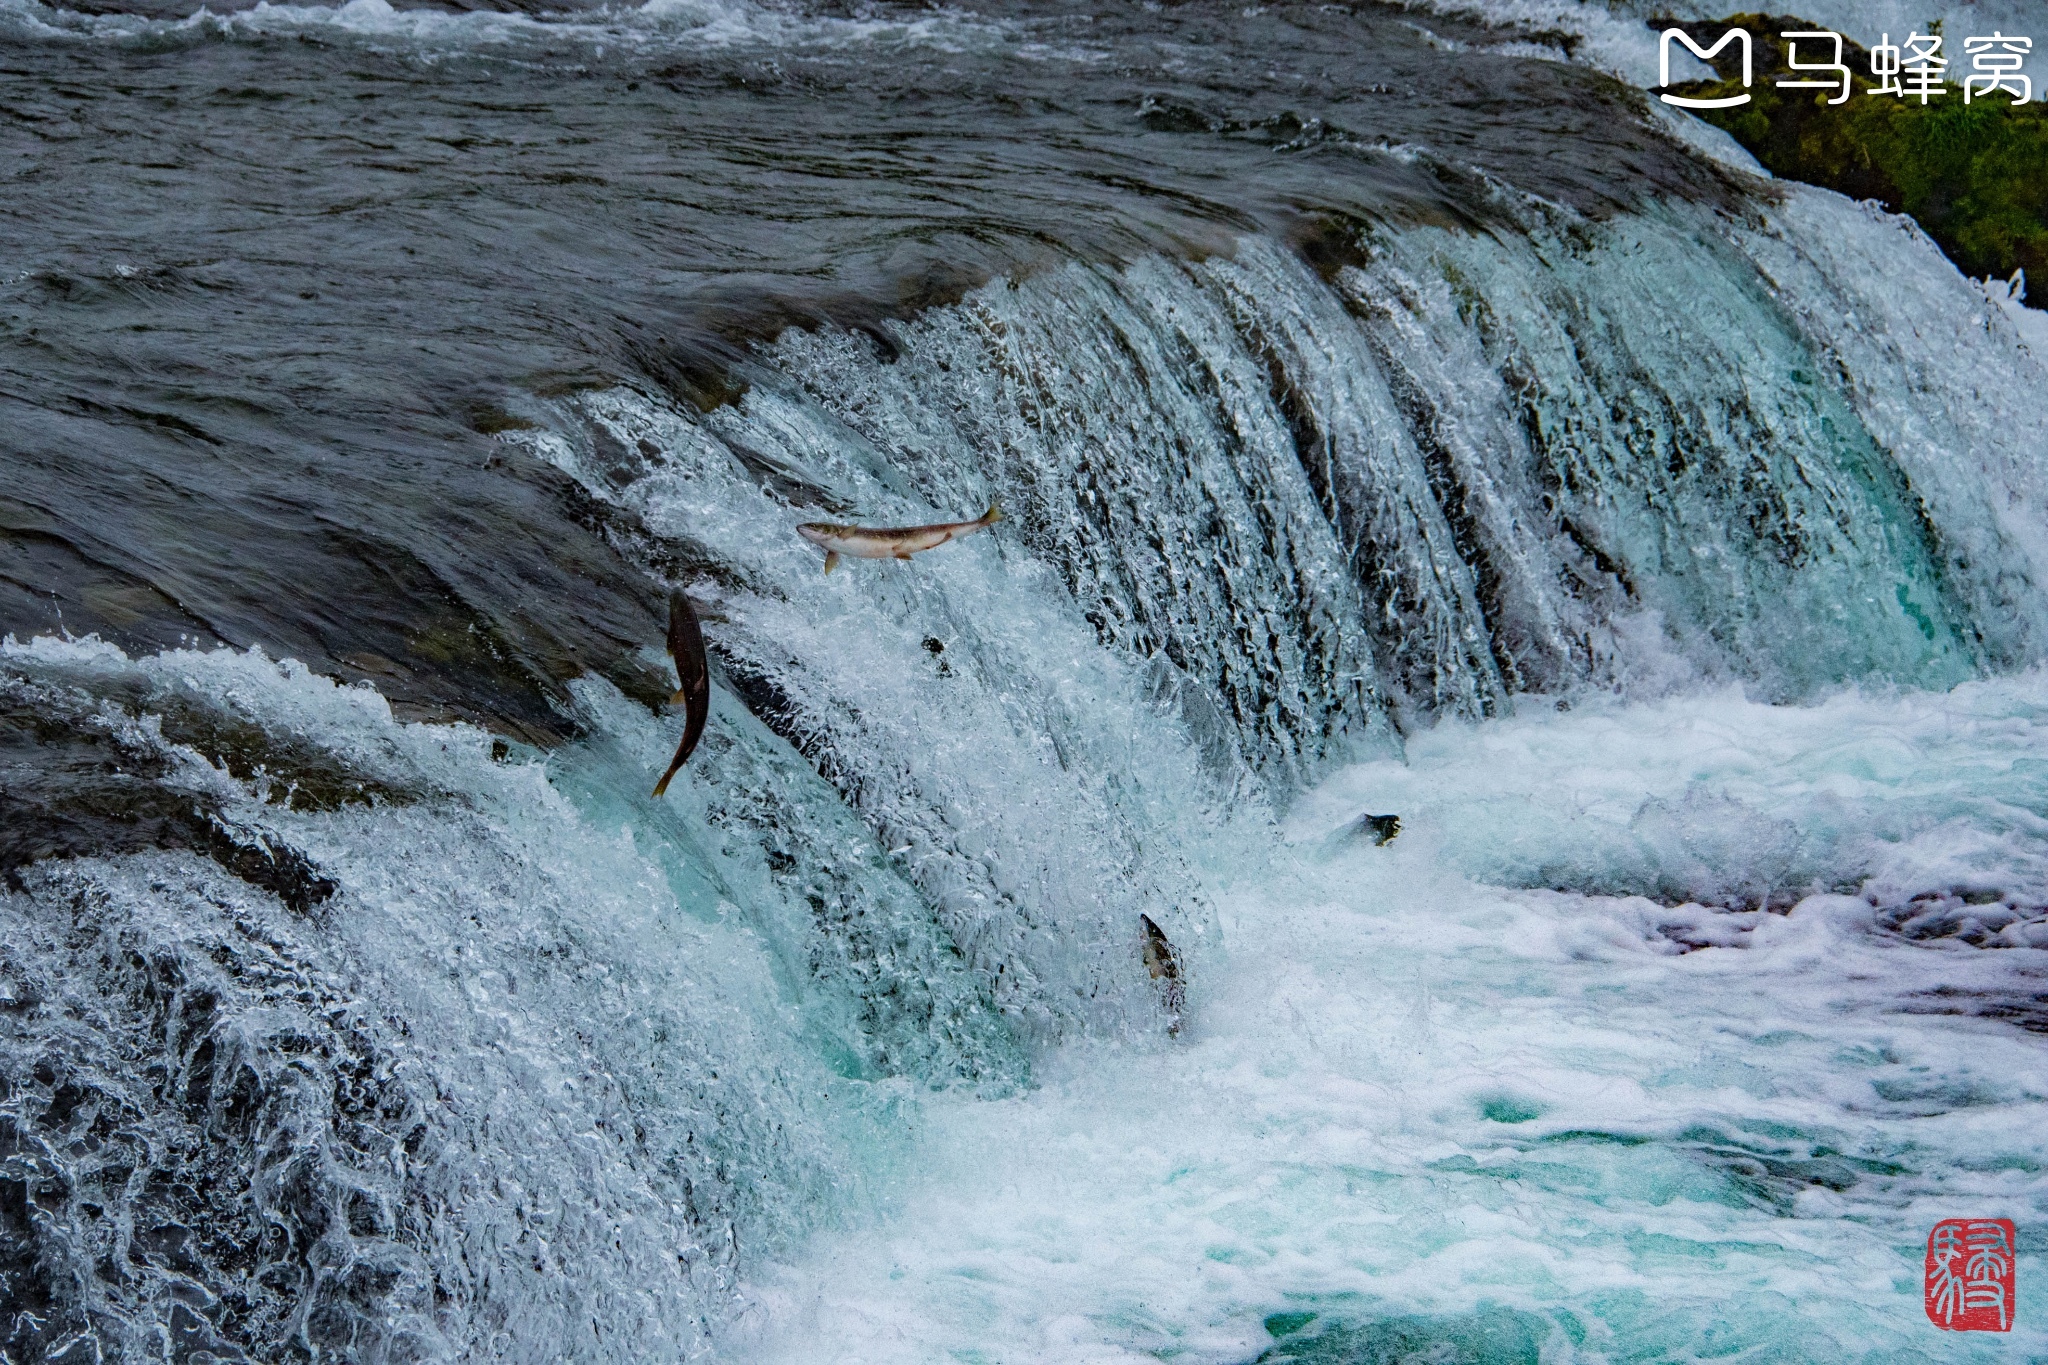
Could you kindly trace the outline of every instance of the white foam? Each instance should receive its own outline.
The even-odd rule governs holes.
[[[0,895],[13,967],[63,981],[114,1016],[40,1017],[0,1037],[10,1075],[57,1034],[71,1064],[117,1072],[126,1062],[95,1060],[123,1028],[119,979],[101,984],[70,966],[64,926],[72,901],[98,905],[90,927],[206,982],[214,967],[250,954],[298,972],[303,989],[278,1003],[262,995],[263,977],[230,971],[198,1015],[268,1075],[251,1102],[300,1084],[289,1133],[231,1155],[255,1202],[296,1198],[275,1188],[298,1148],[319,1151],[320,1178],[406,1212],[404,1232],[329,1229],[321,1252],[337,1264],[400,1264],[443,1296],[423,1310],[403,1292],[371,1301],[363,1333],[413,1337],[429,1359],[487,1353],[504,1360],[693,1358],[743,1237],[759,1246],[840,1205],[886,1162],[887,1130],[853,1117],[872,1101],[891,1107],[896,1086],[845,1087],[808,1045],[802,979],[791,982],[745,908],[723,899],[714,855],[675,860],[689,832],[641,809],[642,845],[610,805],[578,790],[573,751],[550,761],[493,762],[490,736],[470,726],[395,722],[383,697],[250,652],[180,650],[134,659],[95,639],[0,644],[0,664],[42,686],[143,695],[142,718],[106,722],[157,732],[151,710],[178,699],[320,748],[410,797],[310,811],[271,802],[189,750],[188,763],[237,826],[296,850],[340,889],[313,914],[295,914],[190,853],[157,853],[36,865],[27,896]],[[273,1039],[324,1038],[338,1027],[381,1068],[386,1104],[409,1097],[427,1139],[413,1151],[356,1150],[364,1136],[316,1067],[306,1083]],[[170,1173],[193,1140],[176,1105],[140,1104],[125,1135]],[[618,781],[639,790],[674,738],[642,723],[608,739]],[[253,1300],[308,1313],[318,1288],[251,1287]],[[626,709],[594,682],[593,727]],[[348,1002],[348,1014],[314,1009],[323,998]]]
[[[1964,277],[1911,219],[1813,187],[1786,183],[1783,202],[1769,213],[1765,231],[1739,233],[1737,239],[1808,334],[1824,362],[1840,367],[1845,395],[1872,436],[1899,463],[1935,526],[1954,581],[1975,575],[1973,612],[1996,660],[2007,665],[2038,659],[2048,628],[2037,586],[2048,581],[2048,492],[2042,483],[2043,452],[2048,450],[2048,404],[2043,403],[2036,321]]]
[[[2017,269],[2008,281],[1988,278],[1980,283],[1984,293],[2003,313],[2017,333],[2023,348],[2036,363],[2048,370],[2048,312],[2026,305],[2027,289],[2024,272]]]
[[[1746,699],[1739,688],[1625,708],[1591,699],[1570,713],[1532,713],[1481,728],[1447,723],[1409,743],[1410,762],[1357,766],[1334,778],[1291,814],[1288,830],[1294,840],[1322,839],[1364,810],[1403,812],[1412,833],[1436,844],[1454,867],[1485,880],[1525,885],[1653,884],[1660,875],[1677,886],[1704,859],[1724,881],[1797,894],[1875,879],[1888,900],[1957,888],[2010,891],[2032,904],[2048,904],[2048,871],[2031,811],[2048,800],[2048,677],[2036,673],[1964,685],[1947,694],[1842,692],[1808,708],[1772,707]]]
[[[157,41],[214,37],[245,40],[270,37],[319,36],[397,43],[419,56],[474,50],[562,50],[601,59],[608,45],[625,51],[721,48],[922,48],[949,52],[998,46],[1034,56],[1045,52],[1027,26],[950,10],[901,19],[819,16],[745,0],[647,0],[639,6],[534,15],[486,10],[454,12],[425,8],[399,9],[385,0],[349,0],[339,5],[257,3],[251,7],[217,14],[202,6],[182,20],[155,20],[127,14],[85,14],[28,0],[0,0],[0,15],[35,36]]]
[[[1705,917],[1640,900],[1492,889],[1458,871],[1520,817],[1565,840],[1643,799],[1703,785],[1791,812],[1823,795],[1880,828],[1901,808],[1988,836],[1982,854],[2016,878],[2038,877],[2045,830],[2017,810],[1979,819],[2048,743],[2048,679],[2035,675],[1933,695],[1843,695],[1808,708],[1766,708],[1727,691],[1664,704],[1443,728],[1415,743],[1409,763],[1374,763],[1335,777],[1294,820],[1304,837],[1364,808],[1401,811],[1415,826],[1387,849],[1303,843],[1265,868],[1244,867],[1224,906],[1229,957],[1212,965],[1181,1046],[1073,1048],[1047,1070],[1041,1090],[995,1104],[937,1104],[913,1166],[923,1171],[889,1219],[827,1240],[751,1281],[750,1309],[722,1342],[729,1359],[750,1361],[1247,1360],[1270,1342],[1260,1319],[1285,1310],[1356,1322],[1403,1314],[1468,1315],[1488,1303],[1581,1328],[1577,1346],[1560,1330],[1543,1360],[1686,1359],[1715,1349],[1805,1360],[1858,1358],[1875,1350],[1984,1361],[2048,1345],[2048,1322],[2023,1307],[2015,1336],[1990,1344],[1936,1338],[1920,1312],[1918,1245],[1939,1216],[2025,1216],[2040,1198],[2048,1100],[2034,1039],[2009,1025],[1900,1013],[2023,983],[2048,953],[1914,945],[1873,932],[1871,905],[1854,897],[1812,896],[1789,914]],[[1720,935],[1721,945],[1680,952],[1666,933],[1674,919]]]

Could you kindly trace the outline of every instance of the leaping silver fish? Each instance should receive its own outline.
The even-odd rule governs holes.
[[[990,526],[1003,518],[999,508],[993,503],[982,517],[968,521],[896,528],[873,528],[831,523],[804,523],[796,529],[802,537],[826,550],[824,569],[829,574],[837,565],[841,555],[871,559],[908,559],[916,553],[931,549]]]

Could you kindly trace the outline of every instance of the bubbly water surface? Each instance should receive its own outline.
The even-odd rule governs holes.
[[[1767,707],[1732,692],[1438,730],[1400,762],[1349,768],[1301,804],[1265,857],[1247,853],[1218,897],[1227,951],[1197,979],[1195,1021],[1179,1044],[1074,1047],[1046,1067],[1040,1090],[997,1102],[931,1105],[918,1178],[879,1225],[818,1241],[802,1259],[755,1280],[734,1354],[748,1360],[1419,1360],[1554,1361],[2028,1359],[2044,1349],[2041,1289],[2023,1285],[2014,1336],[1938,1337],[1922,1317],[1918,1259],[1935,1220],[2005,1208],[2038,1219],[2048,1070],[2040,1063],[2048,916],[2040,825],[2048,682],[2032,674],[1937,695],[1840,695],[1813,707]],[[1808,894],[1789,910],[1706,910],[1734,874],[1785,887],[1784,847],[1807,850],[1806,881],[1870,887],[1864,894]],[[1404,812],[1405,831],[1386,848],[1344,831],[1358,810]]]

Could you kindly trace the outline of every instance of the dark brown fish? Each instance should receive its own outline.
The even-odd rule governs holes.
[[[1144,937],[1141,949],[1144,965],[1160,993],[1162,1003],[1169,1017],[1168,1034],[1177,1036],[1181,1026],[1184,1003],[1184,988],[1178,954],[1163,931],[1148,915],[1140,914]]]
[[[1392,842],[1401,832],[1402,824],[1399,816],[1364,814],[1351,827],[1352,834],[1371,838],[1375,846],[1384,846]]]
[[[671,701],[686,704],[686,723],[682,740],[671,764],[652,792],[656,798],[663,796],[672,778],[688,758],[700,740],[708,717],[709,691],[708,668],[702,632],[697,618],[686,596],[679,591],[671,595],[667,647],[677,669],[680,686]]]

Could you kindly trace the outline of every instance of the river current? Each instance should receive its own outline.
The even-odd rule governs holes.
[[[1763,175],[1731,141],[1656,106],[1653,6],[1573,3],[955,6],[697,3],[556,10],[0,4],[0,1353],[15,1361],[1488,1362],[2020,1360],[2048,1356],[2040,1229],[2048,1198],[2048,327],[2003,284],[1965,280],[1907,219]],[[1921,1311],[1921,1251],[1941,1217],[2018,1222],[2018,1315],[2009,1335],[1938,1332]],[[798,521],[950,521],[998,504],[995,528],[905,563],[852,561],[826,576]],[[702,616],[714,675],[707,737],[663,800],[647,795],[681,731],[661,631],[678,588]],[[1177,1028],[1144,964],[1144,915],[1176,945],[1186,992]],[[2048,7],[1983,2],[1947,25],[2048,34]],[[1804,17],[1850,31],[1927,16],[1830,0]]]

